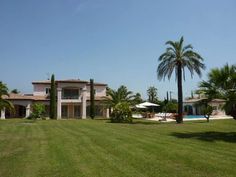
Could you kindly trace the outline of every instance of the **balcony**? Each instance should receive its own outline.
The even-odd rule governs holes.
[[[67,88],[69,89],[62,89],[62,98],[61,96],[62,100],[77,100],[77,102],[80,98],[79,89],[71,89]]]

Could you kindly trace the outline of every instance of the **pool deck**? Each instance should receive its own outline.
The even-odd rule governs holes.
[[[164,119],[160,117],[156,117],[152,118],[145,119],[148,120],[155,121],[168,122],[172,122],[176,121],[174,119],[166,118],[166,121],[162,120]],[[214,120],[227,119],[232,119],[232,117],[230,116],[212,116],[211,115],[210,120]],[[189,121],[202,120],[206,120],[206,118],[183,118],[183,121]]]

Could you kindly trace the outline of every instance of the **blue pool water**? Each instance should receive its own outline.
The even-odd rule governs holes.
[[[185,115],[184,118],[190,119],[195,118],[205,118],[204,115]]]

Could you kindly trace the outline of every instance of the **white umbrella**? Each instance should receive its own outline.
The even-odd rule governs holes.
[[[144,102],[144,103],[139,104],[139,106],[149,107],[150,106],[156,107],[160,106],[160,105],[148,102]],[[137,106],[137,105],[136,104],[136,106]]]
[[[135,105],[136,108],[144,109],[148,108],[144,106],[137,104],[139,105]]]

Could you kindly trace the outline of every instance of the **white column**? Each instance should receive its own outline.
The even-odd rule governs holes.
[[[83,88],[82,91],[82,119],[86,119],[86,99],[87,101],[86,92],[86,88]]]
[[[192,104],[193,115],[196,115],[196,107],[193,105]]]
[[[4,107],[1,111],[1,119],[5,119],[5,109]]]
[[[106,111],[106,118],[109,118],[109,108],[107,108]]]
[[[61,88],[57,88],[57,119],[61,119],[61,93],[62,89]]]
[[[26,107],[26,117],[25,115],[26,118],[30,116],[31,110],[30,109],[31,105],[29,103]]]

